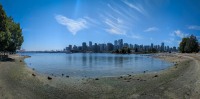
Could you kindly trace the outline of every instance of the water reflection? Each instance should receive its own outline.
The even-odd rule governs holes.
[[[30,54],[31,58],[24,59],[26,63],[33,63],[30,65],[28,64],[29,67],[34,68],[40,72],[45,73],[52,73],[56,74],[57,73],[62,73],[60,72],[73,76],[92,76],[90,77],[97,76],[104,76],[121,75],[134,72],[135,73],[142,72],[145,70],[153,71],[157,70],[164,69],[171,65],[170,63],[156,59],[149,57],[131,54],[132,55],[112,54],[103,54],[83,53],[70,54],[58,53],[51,54],[45,53],[39,53],[35,54]]]

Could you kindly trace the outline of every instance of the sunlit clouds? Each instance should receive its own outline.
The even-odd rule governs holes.
[[[87,28],[87,21],[85,19],[81,18],[77,20],[74,20],[61,15],[56,15],[55,18],[59,24],[66,26],[69,31],[74,35],[76,35],[76,33],[82,30]]]

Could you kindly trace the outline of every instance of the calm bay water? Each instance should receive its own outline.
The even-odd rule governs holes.
[[[76,77],[86,77],[84,76],[91,77],[114,76],[124,75],[129,74],[137,73],[141,73],[146,70],[151,71],[157,71],[168,68],[168,67],[172,65],[171,63],[157,59],[150,57],[152,56],[137,55],[133,54],[127,55],[118,54],[98,53],[100,54],[92,53],[75,53],[71,54],[59,53],[24,53],[21,55],[27,55],[31,56],[30,58],[26,58],[25,61],[29,68],[34,68],[37,72],[47,74],[53,74],[59,76],[63,74]]]

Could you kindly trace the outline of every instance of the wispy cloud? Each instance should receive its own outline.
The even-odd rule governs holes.
[[[172,35],[172,36],[176,36],[182,38],[188,36],[188,34],[184,33],[183,32],[179,30],[175,30]]]
[[[115,18],[113,17],[112,19],[107,17],[105,17],[104,21],[105,19],[104,23],[109,27],[106,29],[105,28],[106,31],[112,34],[125,35],[126,35],[126,30],[124,25],[123,24],[123,20],[119,18]]]
[[[146,32],[151,32],[160,30],[156,27],[149,27],[151,28],[147,28],[147,29],[143,31]]]
[[[200,26],[194,25],[190,25],[192,26],[188,26],[188,29],[195,30],[200,30]]]
[[[123,15],[120,11],[114,8],[109,4],[107,4],[108,7],[116,13],[122,15]]]
[[[131,8],[132,8],[144,15],[146,15],[146,12],[143,7],[139,4],[133,4],[125,0],[122,0],[122,2],[123,2],[128,6]]]
[[[130,36],[129,35],[130,38],[137,39],[141,39],[143,38],[139,35],[133,34]]]
[[[87,25],[87,21],[83,18],[77,19],[79,20],[74,20],[66,17],[62,15],[56,15],[55,18],[59,24],[66,26],[69,31],[74,35],[76,35],[77,32],[86,28],[88,28]]]
[[[167,40],[162,41],[169,44],[171,44],[175,42],[175,39],[174,38],[170,38]]]

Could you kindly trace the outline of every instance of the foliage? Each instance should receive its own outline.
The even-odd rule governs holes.
[[[7,16],[1,4],[0,5],[0,51],[3,52],[16,52],[17,49],[21,49],[20,48],[23,42],[22,30],[19,23],[15,23],[13,19],[12,18]]]
[[[120,50],[117,49],[115,52],[115,53],[126,54],[130,54],[131,52],[130,48],[126,47],[124,47]]]
[[[179,49],[181,53],[186,53],[199,52],[199,47],[197,38],[193,35],[189,36],[191,37],[187,37],[183,38],[179,45]]]

